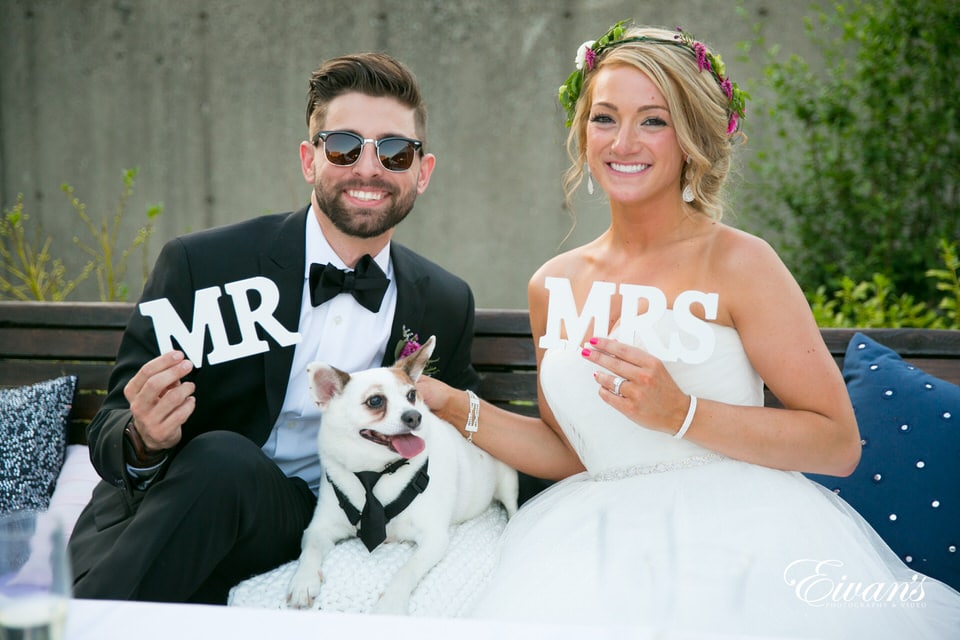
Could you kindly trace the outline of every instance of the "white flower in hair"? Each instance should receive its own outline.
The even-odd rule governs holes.
[[[591,50],[596,41],[593,40],[586,41],[578,48],[575,59],[576,70],[582,70],[586,60],[587,51]]]

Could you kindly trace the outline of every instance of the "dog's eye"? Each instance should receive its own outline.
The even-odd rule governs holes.
[[[379,409],[383,407],[385,403],[385,398],[381,395],[373,395],[366,400],[365,403],[369,408],[374,409]]]
[[[408,391],[407,398],[410,403],[413,404],[416,402],[416,390],[414,389],[410,389],[412,390]]]

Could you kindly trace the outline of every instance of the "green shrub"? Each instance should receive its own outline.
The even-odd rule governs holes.
[[[939,295],[937,280],[924,276],[937,267],[937,238],[960,238],[960,59],[955,48],[960,21],[960,3],[947,0],[852,0],[837,3],[807,19],[806,30],[812,44],[823,54],[823,64],[812,65],[795,55],[782,61],[777,45],[769,46],[761,36],[743,46],[749,52],[766,52],[765,77],[767,89],[751,88],[755,121],[767,121],[777,139],[751,163],[761,186],[746,198],[759,200],[752,205],[779,239],[774,243],[805,291],[838,288],[849,293],[849,302],[862,302],[863,285],[851,286],[851,282],[870,283],[871,295],[901,306],[897,317],[913,318],[912,306],[922,302],[935,305]],[[874,273],[886,274],[890,282],[874,280]],[[894,290],[906,292],[894,300],[886,296]]]
[[[0,225],[0,256],[2,263],[0,274],[0,299],[62,301],[81,282],[87,278],[94,268],[93,263],[88,263],[75,278],[68,279],[62,260],[52,258],[50,253],[51,237],[42,238],[39,229],[34,229],[31,239],[27,237],[26,224],[30,217],[23,210],[24,206],[22,194],[18,194],[17,202],[12,209],[4,210]]]
[[[931,269],[926,272],[927,277],[935,279],[936,283],[936,289],[944,293],[938,307],[946,320],[945,328],[960,329],[960,260],[958,256],[957,245],[948,243],[945,239],[940,241],[942,259],[946,268],[942,269]]]
[[[818,325],[822,327],[854,327],[861,328],[884,327],[900,327],[960,329],[957,311],[960,300],[960,268],[957,252],[957,245],[940,240],[941,259],[946,268],[928,270],[925,275],[932,281],[935,289],[944,293],[939,305],[934,306],[922,301],[918,301],[909,293],[897,294],[892,279],[878,272],[868,281],[855,282],[851,277],[843,276],[840,280],[840,288],[828,296],[826,286],[821,286],[809,297],[812,310]]]

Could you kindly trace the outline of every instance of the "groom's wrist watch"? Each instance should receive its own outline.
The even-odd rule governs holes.
[[[148,449],[141,436],[136,428],[134,419],[132,416],[124,429],[124,445],[125,461],[132,466],[138,468],[147,468],[156,466],[164,460],[167,454],[166,450],[152,451]]]

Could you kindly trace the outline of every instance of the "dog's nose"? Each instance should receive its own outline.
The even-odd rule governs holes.
[[[420,412],[413,409],[411,409],[404,412],[401,417],[403,424],[410,429],[414,430],[418,428],[421,422],[422,417]]]

